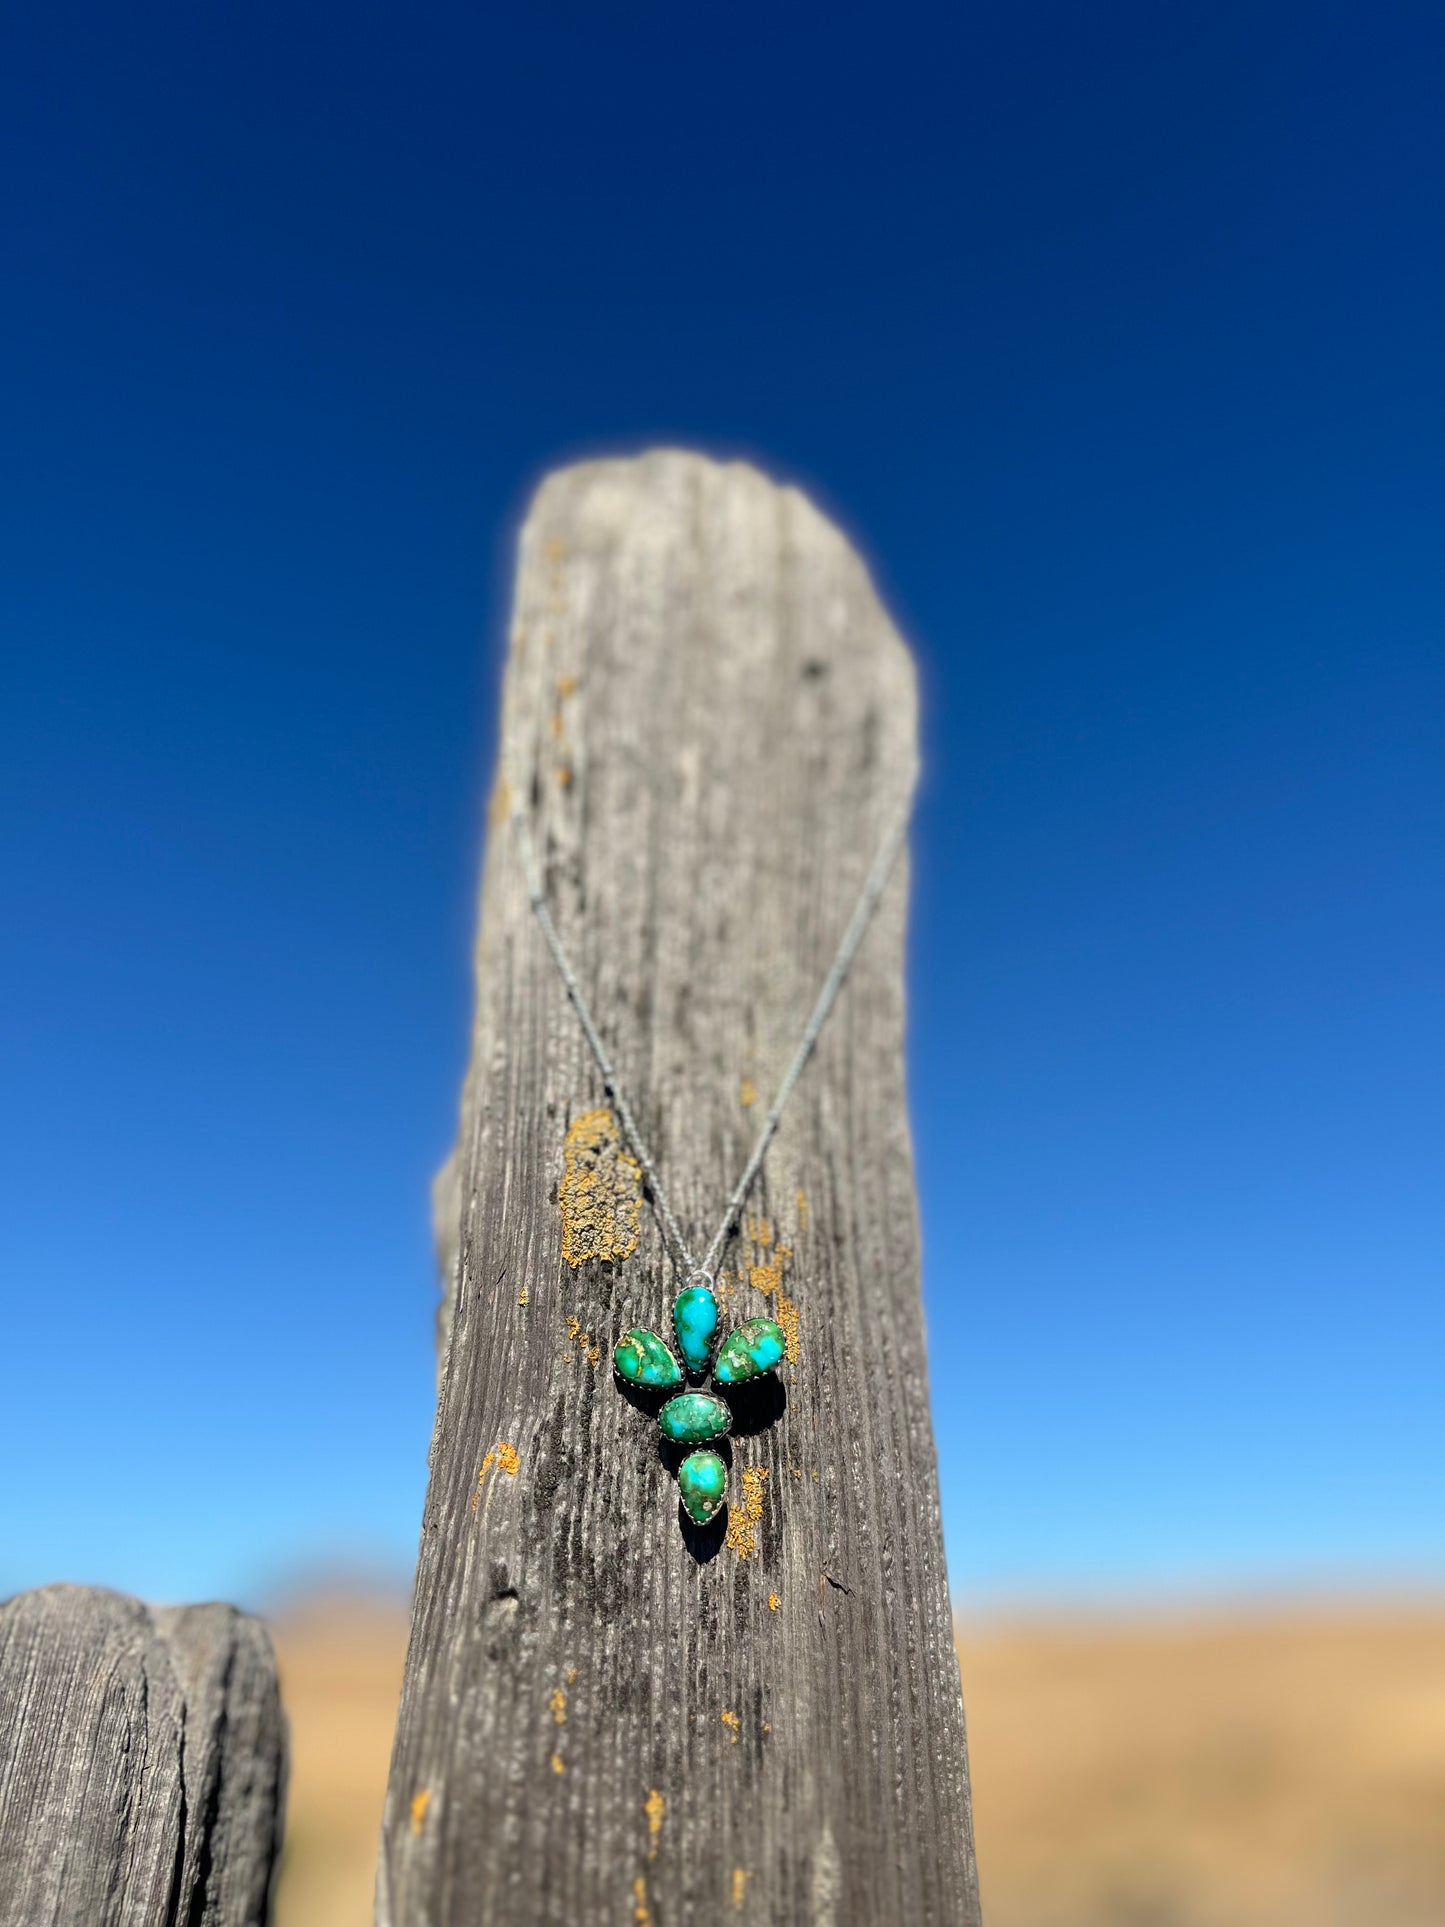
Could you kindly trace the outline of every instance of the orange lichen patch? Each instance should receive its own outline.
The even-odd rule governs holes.
[[[799,1232],[806,1231],[807,1226],[808,1204],[804,1190],[799,1188],[796,1193],[796,1206]]]
[[[421,1832],[432,1796],[430,1788],[423,1788],[416,1793],[410,1804],[410,1831],[413,1837],[418,1836]]]
[[[757,1217],[747,1220],[746,1234],[749,1241],[761,1247],[769,1247],[773,1241],[773,1228],[766,1218]]]
[[[577,679],[573,674],[564,673],[557,677],[555,687],[559,700],[564,700],[572,695],[578,687]]]
[[[742,1562],[757,1553],[756,1527],[762,1516],[768,1469],[760,1467],[747,1467],[741,1474],[742,1494],[738,1503],[730,1508],[726,1542]]]
[[[573,770],[569,765],[563,764],[557,766],[554,772],[554,776],[557,783],[563,789],[569,788],[573,780]]]
[[[641,1204],[641,1168],[624,1149],[612,1111],[602,1108],[580,1115],[569,1127],[564,1147],[564,1173],[559,1194],[562,1223],[562,1256],[573,1269],[589,1259],[615,1261],[629,1258],[638,1247]]]
[[[740,1089],[740,1102],[743,1107],[751,1107],[757,1102],[758,1096],[757,1090],[751,1079],[747,1077],[742,1077]]]
[[[471,1512],[476,1512],[486,1476],[494,1467],[514,1478],[519,1471],[520,1461],[516,1448],[509,1442],[503,1441],[486,1454],[479,1470],[476,1487],[471,1502]]]
[[[747,1882],[752,1878],[750,1871],[738,1868],[732,1871],[731,1880],[731,1896],[734,1907],[740,1908],[744,1905]]]
[[[740,1735],[740,1720],[737,1712],[725,1708],[720,1715],[721,1721],[728,1730],[730,1738],[732,1744],[737,1745]]]
[[[778,1260],[772,1263],[750,1266],[749,1271],[749,1281],[753,1288],[765,1296],[771,1296],[780,1291],[782,1283],[782,1264]]]
[[[648,1902],[645,1876],[638,1875],[633,1884],[634,1910],[635,1927],[653,1927],[653,1918]]]
[[[595,1368],[600,1364],[601,1350],[600,1345],[593,1343],[589,1333],[581,1329],[580,1321],[574,1317],[568,1317],[567,1324],[569,1337],[589,1363]],[[563,1354],[564,1362],[571,1362],[573,1356],[570,1352]]]
[[[523,1286],[519,1292],[517,1298],[517,1303],[519,1307],[525,1307],[529,1301],[529,1287]]]
[[[656,1859],[666,1806],[666,1802],[660,1791],[654,1788],[650,1792],[644,1804],[644,1811],[647,1817],[650,1842],[649,1859]]]
[[[776,1612],[779,1608],[781,1602],[780,1597],[776,1592],[771,1592],[768,1598],[768,1604],[770,1611]]]
[[[488,806],[488,822],[494,829],[506,821],[511,812],[511,790],[506,778],[499,775],[493,787]]]
[[[793,1254],[792,1247],[779,1244],[775,1249],[775,1258],[780,1263],[792,1258]]]
[[[565,1764],[561,1757],[558,1753],[554,1752],[551,1756],[551,1767],[554,1774],[560,1776],[565,1770]]]
[[[776,1321],[783,1330],[787,1343],[787,1360],[795,1365],[800,1357],[800,1319],[797,1305],[793,1300],[780,1294],[775,1305]]]
[[[561,1686],[553,1689],[548,1701],[548,1705],[554,1721],[559,1726],[565,1722],[567,1716],[566,1711],[566,1695]]]

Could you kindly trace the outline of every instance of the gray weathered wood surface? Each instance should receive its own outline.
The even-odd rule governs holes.
[[[771,1311],[796,1327],[778,1392],[739,1402],[727,1530],[685,1531],[650,1409],[622,1394],[609,1367],[612,1343],[633,1323],[664,1330],[676,1279],[645,1207],[635,1254],[564,1263],[562,1203],[572,1195],[571,1255],[593,1243],[612,1193],[563,1186],[568,1131],[606,1100],[528,904],[505,810],[518,785],[531,799],[550,902],[684,1225],[698,1250],[706,1243],[826,971],[887,817],[916,777],[914,668],[853,550],[805,498],[748,468],[665,451],[555,473],[539,490],[522,534],[476,960],[477,1006],[458,1148],[438,1187],[439,1225],[450,1290],[409,1656],[387,1805],[377,1902],[382,1927],[580,1922],[652,1927],[742,1919],[817,1927],[916,1927],[978,1918],[964,1728],[941,1538],[919,1290],[917,1225],[903,1080],[905,862],[898,869],[769,1157],[741,1233],[724,1254],[725,1322]]]
[[[0,1927],[264,1927],[281,1841],[285,1770],[285,1730],[269,1638],[259,1621],[221,1604],[154,1610],[112,1591],[57,1585],[11,1597],[0,1612]]]

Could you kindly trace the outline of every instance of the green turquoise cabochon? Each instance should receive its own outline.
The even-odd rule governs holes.
[[[673,1325],[678,1344],[689,1367],[699,1373],[705,1369],[712,1352],[719,1320],[717,1301],[709,1287],[700,1285],[687,1287],[676,1299],[673,1308]]]
[[[698,1525],[707,1525],[723,1505],[726,1494],[727,1469],[723,1461],[715,1451],[703,1450],[691,1453],[684,1461],[679,1471],[678,1482],[681,1501],[690,1518]]]
[[[675,1443],[701,1443],[726,1434],[731,1422],[731,1413],[724,1401],[712,1394],[699,1391],[687,1391],[667,1401],[659,1413],[658,1422],[664,1436]]]
[[[614,1365],[619,1375],[632,1383],[651,1388],[667,1388],[681,1383],[683,1375],[673,1355],[662,1339],[652,1332],[644,1329],[633,1329],[624,1334],[614,1350]]]
[[[754,1318],[730,1333],[720,1348],[714,1369],[715,1380],[722,1384],[737,1384],[747,1381],[772,1368],[786,1356],[786,1337],[780,1325],[766,1318]]]

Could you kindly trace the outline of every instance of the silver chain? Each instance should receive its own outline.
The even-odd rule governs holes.
[[[512,818],[530,902],[601,1075],[606,1096],[610,1099],[648,1185],[686,1279],[712,1285],[715,1281],[714,1267],[754,1182],[786,1106],[841,989],[848,970],[874,914],[906,836],[911,810],[907,800],[889,823],[796,1050],[717,1229],[700,1264],[696,1261],[682,1234],[653,1159],[642,1136],[546,902],[526,807],[518,800]]]

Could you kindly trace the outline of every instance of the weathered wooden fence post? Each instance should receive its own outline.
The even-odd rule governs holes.
[[[916,774],[914,670],[855,553],[804,497],[740,466],[667,451],[566,469],[544,482],[523,530],[476,962],[477,1006],[458,1148],[438,1192],[452,1278],[405,1686],[391,1775],[377,1895],[381,1927],[754,1921],[822,1927],[917,1927],[978,1919],[964,1729],[942,1548],[919,1291],[917,1226],[903,1080],[905,864],[900,863],[721,1265],[725,1320],[769,1313],[793,1339],[774,1394],[739,1404],[726,1531],[685,1532],[654,1422],[613,1380],[610,1349],[627,1326],[662,1329],[679,1285],[530,909],[506,813],[519,786],[530,803],[549,901],[680,1217],[700,1246],[720,1215],[832,957],[887,818]]]
[[[260,1622],[221,1603],[159,1610],[103,1589],[57,1585],[14,1596],[0,1604],[0,1927],[265,1927],[281,1844],[287,1739],[270,1642]]]

